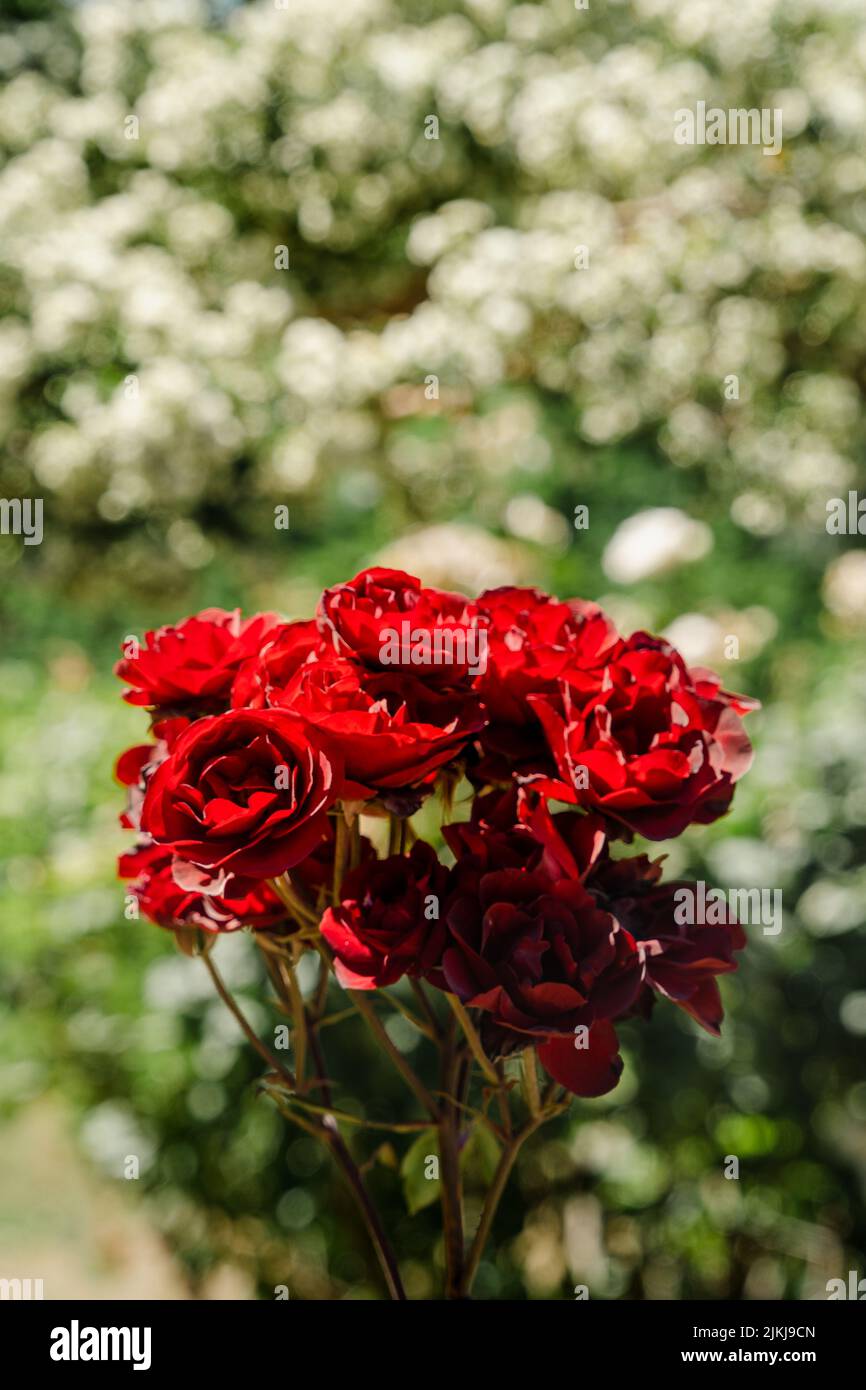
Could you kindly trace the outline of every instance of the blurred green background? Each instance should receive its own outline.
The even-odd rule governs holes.
[[[17,0],[0,32],[0,290],[8,311],[0,326],[0,495],[45,499],[44,543],[0,536],[0,1057],[0,1275],[45,1277],[47,1297],[271,1297],[278,1284],[300,1299],[382,1296],[364,1232],[328,1163],[253,1092],[260,1070],[195,962],[156,927],[124,920],[113,758],[145,731],[110,671],[121,639],[210,604],[309,615],[319,590],[377,559],[466,592],[512,581],[600,600],[623,627],[668,632],[689,657],[765,703],[748,722],[758,755],[728,818],[669,845],[669,869],[727,887],[781,887],[785,927],[775,938],[754,929],[739,973],[722,984],[729,1017],[719,1042],[670,1007],[624,1030],[626,1077],[608,1098],[577,1104],[524,1150],[478,1279],[479,1297],[560,1299],[585,1282],[594,1298],[824,1298],[827,1279],[866,1272],[866,933],[865,552],[861,537],[827,534],[826,503],[863,483],[866,364],[866,23],[859,0],[753,0],[749,7],[678,0],[602,4],[356,0],[247,4]],[[416,1297],[439,1290],[436,1209],[408,1216],[394,1154],[357,1140]],[[676,146],[674,111],[697,103],[782,109],[784,148]],[[328,1065],[375,1119],[413,1114],[396,1081],[352,1021],[328,1033]],[[216,960],[263,1031],[274,1026],[251,942],[222,940]],[[141,1157],[139,1181],[123,1180],[125,1155]],[[728,1154],[740,1157],[739,1181],[722,1176]]]

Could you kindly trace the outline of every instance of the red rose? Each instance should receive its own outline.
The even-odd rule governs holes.
[[[454,759],[484,722],[479,702],[467,691],[453,693],[427,688],[414,677],[399,672],[368,674],[349,661],[333,657],[304,663],[283,690],[270,690],[271,704],[300,714],[325,732],[342,757],[347,785],[347,796],[370,797],[377,790],[411,788],[431,778],[438,769]]]
[[[118,862],[118,876],[135,880],[129,886],[146,918],[165,928],[196,927],[209,932],[233,931],[245,926],[262,929],[288,925],[285,908],[275,893],[264,883],[248,886],[245,891],[237,892],[236,880],[222,896],[207,896],[181,888],[174,879],[172,870],[173,854],[163,846],[147,845],[121,856]]]
[[[560,679],[558,695],[528,697],[542,723],[559,776],[533,776],[526,780],[536,789],[560,800],[590,807],[652,840],[678,836],[690,823],[711,823],[728,809],[736,781],[750,766],[752,751],[739,715],[757,707],[756,702],[722,691],[717,678],[704,671],[690,671],[672,645],[641,632],[626,641],[605,669],[604,688],[588,698],[580,674],[569,669]]]
[[[364,990],[391,985],[405,974],[423,975],[440,956],[445,930],[438,919],[438,906],[449,876],[428,844],[418,840],[408,856],[396,855],[382,861],[372,860],[345,876],[339,906],[325,911],[320,930],[334,953],[336,977],[345,988]]]
[[[716,977],[738,969],[733,953],[746,947],[746,937],[740,925],[733,919],[728,920],[726,910],[719,915],[727,919],[712,923],[677,921],[683,893],[697,905],[696,885],[680,881],[661,883],[661,861],[651,862],[645,855],[603,863],[593,876],[594,890],[605,897],[609,908],[634,937],[645,966],[646,991],[639,1011],[648,1012],[652,1003],[651,990],[677,1004],[709,1032],[718,1036],[724,1013]]]
[[[454,822],[443,828],[443,835],[460,866],[460,888],[465,890],[470,871],[481,875],[497,869],[520,868],[543,873],[552,884],[562,878],[585,881],[605,849],[606,839],[603,817],[569,811],[551,815],[544,801],[521,788],[513,787],[506,791],[494,790],[474,798],[469,822]]]
[[[262,708],[270,704],[269,693],[272,688],[283,688],[303,663],[313,656],[318,656],[329,651],[314,620],[284,623],[267,635],[262,649],[244,663],[235,677],[231,692],[231,707],[236,708]]]
[[[206,609],[174,626],[167,626],[146,634],[144,643],[135,654],[126,654],[115,666],[115,673],[131,687],[122,696],[130,704],[180,712],[213,713],[227,708],[233,681],[242,664],[258,652],[268,633],[279,621],[274,614],[262,614],[243,621],[239,610]]]
[[[481,739],[485,755],[477,776],[498,781],[506,780],[514,770],[529,771],[546,766],[549,757],[543,731],[527,696],[558,693],[558,679],[567,668],[575,681],[580,680],[587,696],[601,690],[605,664],[622,641],[613,624],[597,605],[576,599],[562,602],[534,588],[502,588],[484,592],[477,601],[479,621],[485,624],[487,633],[487,667],[474,683],[485,704],[490,721]]]
[[[277,876],[309,856],[327,833],[327,811],[341,791],[341,773],[317,732],[288,712],[236,710],[196,721],[178,740],[168,758],[161,763],[148,784],[142,814],[142,827],[158,843],[171,847],[178,858],[210,872],[211,891],[222,892],[229,874],[258,879]]]
[[[154,725],[155,742],[133,746],[120,755],[115,765],[114,773],[117,780],[128,789],[127,807],[118,819],[124,828],[138,829],[147,781],[169,752],[174,743],[189,723],[188,719],[179,717],[172,719],[165,719]]]
[[[470,878],[468,891],[463,890],[460,865],[456,865],[445,918],[449,935],[439,971],[431,972],[430,981],[453,992],[465,1005],[485,1011],[481,1039],[492,1056],[566,1034],[574,1045],[576,1027],[614,1018],[628,1010],[637,996],[644,973],[634,940],[579,881],[564,879],[553,883],[542,873],[511,869]]]
[[[530,862],[555,879],[561,875],[582,880],[601,906],[610,912],[635,941],[644,967],[645,982],[634,1010],[647,1015],[652,1006],[652,990],[678,1004],[710,1032],[717,1034],[724,1014],[715,976],[737,969],[732,953],[747,944],[740,926],[732,920],[711,924],[677,922],[679,893],[695,894],[695,885],[683,882],[661,883],[662,860],[651,861],[645,854],[612,860],[601,817],[563,811],[551,816],[543,801],[531,810],[527,802],[522,802],[522,814],[536,841],[543,847],[543,853]]]
[[[447,685],[463,683],[471,672],[485,661],[484,638],[479,634],[474,605],[464,596],[422,587],[419,580],[401,571],[373,568],[362,572],[351,581],[324,591],[316,614],[320,631],[331,641],[338,655],[353,656],[371,670],[398,670],[421,676],[428,682]]]

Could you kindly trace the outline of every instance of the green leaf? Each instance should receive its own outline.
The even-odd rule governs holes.
[[[437,1130],[432,1127],[421,1132],[403,1157],[400,1169],[408,1211],[412,1215],[438,1200],[440,1193],[439,1168],[439,1138]]]
[[[460,1161],[463,1172],[477,1182],[480,1187],[487,1188],[491,1184],[499,1162],[501,1146],[495,1135],[482,1123],[475,1123],[472,1133],[461,1151]]]

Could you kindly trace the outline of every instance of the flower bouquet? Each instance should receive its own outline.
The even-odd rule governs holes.
[[[467,1298],[513,1163],[525,1139],[577,1097],[600,1096],[615,1087],[621,1072],[616,1021],[649,1017],[658,996],[681,1007],[709,1032],[718,1033],[723,1014],[716,977],[731,970],[745,938],[736,922],[681,920],[681,883],[663,881],[661,859],[623,852],[635,835],[661,841],[723,816],[752,753],[740,719],[756,702],[725,691],[711,671],[690,669],[670,643],[641,631],[624,638],[597,604],[558,600],[535,589],[499,588],[475,599],[427,588],[408,574],[376,567],[323,592],[314,620],[291,622],[212,609],[123,644],[124,699],[150,712],[151,739],[121,755],[116,773],[129,792],[122,823],[137,835],[118,867],[140,912],[174,934],[182,950],[201,957],[219,994],[267,1066],[261,1085],[290,1122],[328,1147],[359,1205],[392,1298],[405,1298],[399,1264],[351,1145],[359,1126],[390,1130],[426,1150],[425,1172],[442,1204],[445,1296]],[[339,1101],[361,1079],[330,1075],[322,1035],[324,1025],[358,1013],[413,1094],[418,1119],[393,1125],[369,1121]],[[222,979],[212,951],[222,932],[250,930],[262,957],[292,1048],[275,1047],[257,1035]],[[481,1136],[494,1158],[478,1226],[464,1231],[462,1157],[473,1135]],[[423,1079],[382,1021],[395,1008],[438,1056],[437,1082]],[[306,955],[318,966],[314,984],[298,966]]]

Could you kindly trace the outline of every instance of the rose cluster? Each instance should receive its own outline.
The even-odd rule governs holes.
[[[120,870],[143,913],[161,926],[214,933],[247,927],[325,951],[342,986],[354,991],[387,987],[407,974],[455,997],[475,1021],[484,1052],[493,1060],[532,1046],[551,1077],[578,1095],[598,1095],[614,1086],[621,1072],[615,1021],[647,1014],[661,994],[715,1033],[723,1016],[716,977],[733,969],[744,936],[736,922],[692,925],[678,921],[675,882],[662,883],[660,860],[620,852],[636,835],[660,841],[723,815],[752,756],[741,718],[756,702],[725,691],[711,671],[689,668],[672,645],[643,631],[624,638],[597,604],[558,600],[535,589],[501,588],[474,599],[429,588],[403,572],[374,568],[323,592],[314,620],[291,622],[212,609],[126,644],[116,671],[127,687],[123,698],[151,713],[151,740],[123,754],[116,773],[129,792],[122,823],[137,833],[136,847],[120,859]],[[412,820],[427,798],[437,796],[443,812],[438,846],[418,838]],[[372,845],[377,818],[385,828],[381,858]]]

